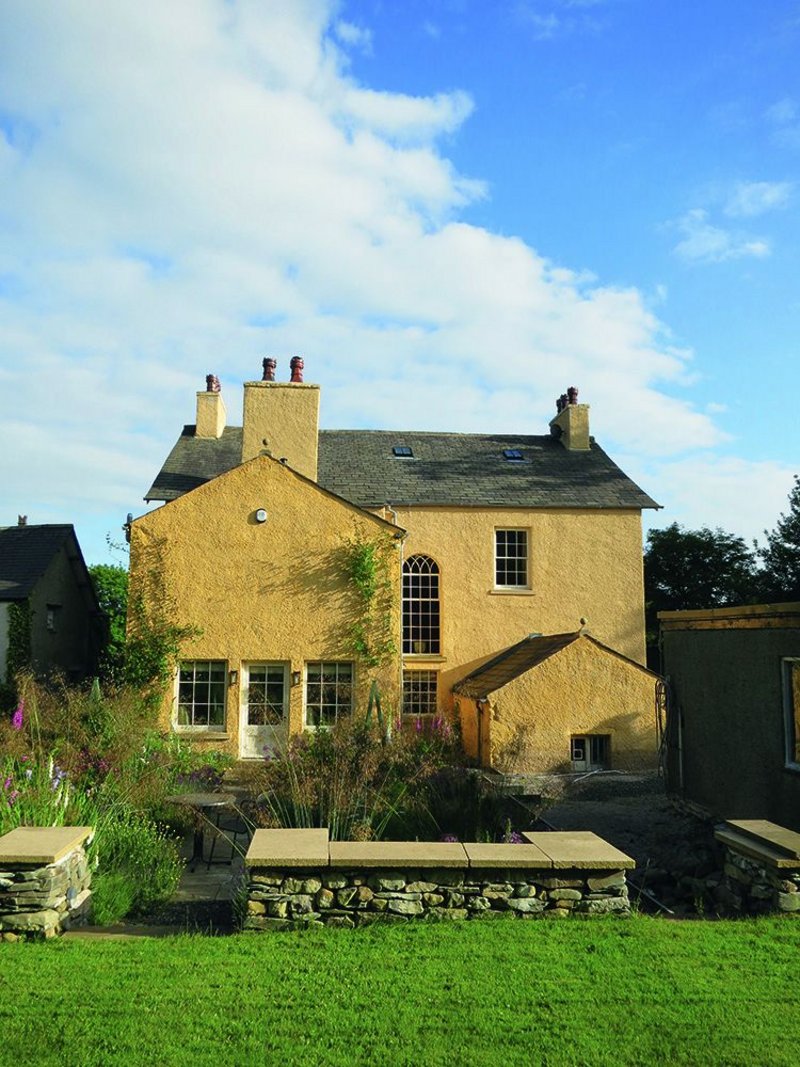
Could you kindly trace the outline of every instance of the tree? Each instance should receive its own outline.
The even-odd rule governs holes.
[[[648,531],[644,560],[647,638],[651,651],[656,645],[658,628],[657,613],[666,610],[699,609],[745,603],[756,599],[758,587],[755,552],[748,547],[744,539],[717,528],[712,530],[707,527],[692,531],[674,523],[664,529]]]
[[[776,601],[800,601],[800,476],[795,475],[793,487],[789,495],[789,510],[778,519],[775,529],[771,532],[765,531],[767,547],[758,551],[763,563],[763,576],[766,595],[765,599]]]
[[[108,622],[107,637],[105,646],[101,653],[100,668],[102,676],[106,679],[121,680],[125,660],[127,607],[128,603],[128,570],[119,564],[97,564],[88,567],[101,610],[106,614]]]

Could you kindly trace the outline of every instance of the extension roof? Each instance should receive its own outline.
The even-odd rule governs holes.
[[[83,559],[79,549],[73,526],[69,524],[57,525],[29,525],[0,528],[0,601],[25,600],[45,572],[56,555],[65,544],[71,557],[79,559],[84,571]]]
[[[504,650],[452,686],[453,692],[477,699],[486,699],[489,695],[561,651],[573,643],[583,638],[588,640],[604,651],[648,673],[647,668],[596,640],[584,631],[578,631],[553,635],[532,634],[516,644]]]
[[[328,430],[319,432],[318,484],[364,509],[392,505],[540,508],[659,508],[658,504],[625,475],[592,438],[589,451],[569,451],[552,436],[440,433],[374,430]],[[187,424],[144,499],[170,501],[237,466],[241,461],[242,427],[227,427],[219,439],[195,437],[195,427]],[[410,446],[413,456],[400,458],[393,453],[395,446]],[[503,453],[507,448],[521,451],[522,460],[508,460]]]

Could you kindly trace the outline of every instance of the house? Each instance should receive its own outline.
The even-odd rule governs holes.
[[[0,529],[0,684],[9,684],[16,669],[28,666],[39,676],[61,673],[71,681],[80,681],[95,672],[104,631],[104,619],[72,525],[31,525],[21,516],[19,525]]]
[[[619,469],[589,434],[589,409],[573,390],[563,396],[546,435],[470,434],[374,430],[319,430],[320,387],[302,381],[302,360],[294,357],[291,382],[275,382],[275,361],[264,360],[264,380],[244,383],[243,426],[229,426],[218,379],[209,375],[206,390],[198,393],[196,423],[185,427],[145,498],[164,503],[131,525],[131,590],[144,588],[146,572],[161,574],[175,620],[202,632],[185,643],[176,691],[164,713],[165,721],[200,744],[212,742],[246,758],[354,707],[364,707],[372,680],[378,681],[384,704],[414,716],[455,711],[453,688],[493,657],[530,634],[571,634],[588,618],[594,640],[615,653],[601,672],[608,701],[605,713],[584,717],[578,708],[563,734],[557,763],[570,762],[572,737],[589,737],[591,724],[604,723],[605,763],[624,762],[628,736],[614,725],[630,715],[640,715],[655,760],[652,678],[648,674],[637,708],[616,701],[605,682],[614,669],[626,675],[645,660],[641,510],[658,506]],[[380,602],[364,603],[351,567],[354,550],[381,562]],[[476,730],[465,720],[464,735],[469,756],[478,757]],[[548,678],[553,670],[543,664],[530,677]],[[637,750],[648,746],[637,733]]]
[[[724,819],[766,819],[800,831],[800,603],[659,612],[663,667],[670,693],[667,721],[667,785],[671,792]]]

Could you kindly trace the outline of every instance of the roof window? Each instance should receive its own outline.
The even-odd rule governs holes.
[[[393,455],[397,457],[413,457],[413,451],[411,447],[403,445],[397,445],[393,447]]]
[[[507,461],[523,461],[523,455],[521,450],[513,448],[503,449],[503,454]]]

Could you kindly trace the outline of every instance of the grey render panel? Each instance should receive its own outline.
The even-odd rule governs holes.
[[[672,686],[668,734],[668,787],[723,818],[764,818],[800,831],[800,772],[786,767],[785,718],[781,660],[800,656],[800,629],[779,628],[662,629],[664,673]],[[680,727],[680,755],[677,746]]]

